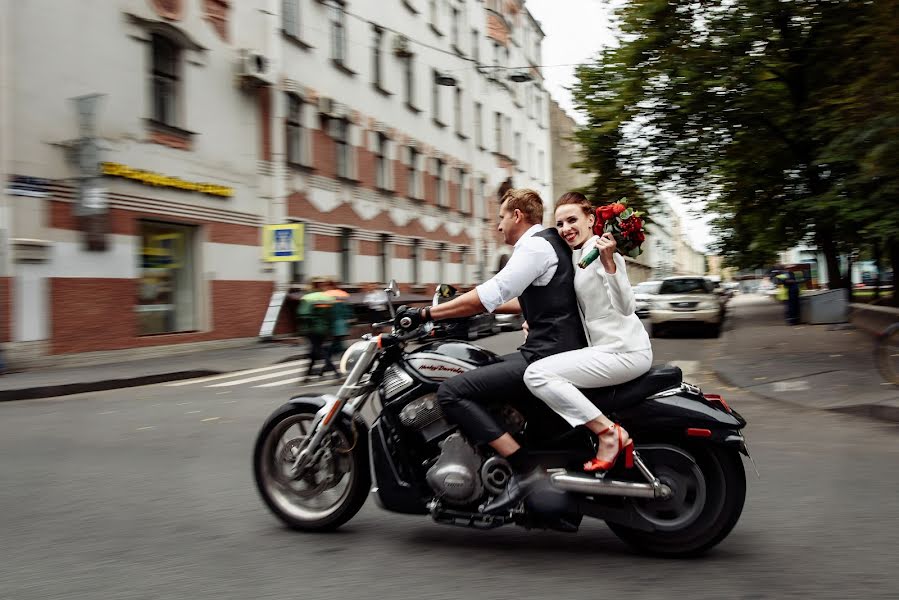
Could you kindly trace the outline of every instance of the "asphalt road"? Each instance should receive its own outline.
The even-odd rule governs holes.
[[[506,528],[485,532],[440,526],[426,518],[385,514],[371,502],[338,533],[310,535],[285,530],[264,508],[251,482],[251,447],[260,423],[296,386],[257,388],[253,384],[211,387],[216,381],[177,386],[160,385],[55,399],[0,404],[0,529],[3,557],[0,563],[0,599],[171,599],[532,598],[809,598],[899,598],[899,575],[896,568],[899,540],[899,482],[894,471],[899,462],[897,427],[861,419],[780,405],[719,384],[705,366],[720,348],[714,339],[671,339],[655,340],[656,361],[678,360],[692,382],[721,393],[749,420],[748,437],[761,479],[747,461],[749,488],[744,514],[733,532],[715,551],[697,560],[662,560],[632,554],[600,521],[586,521],[577,535]],[[483,340],[483,344],[504,352],[515,348],[517,332]]]

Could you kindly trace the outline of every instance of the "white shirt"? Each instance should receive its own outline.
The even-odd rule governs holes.
[[[476,288],[480,301],[487,311],[491,313],[504,303],[519,296],[529,285],[546,286],[555,274],[558,263],[558,256],[549,241],[535,235],[544,229],[542,225],[534,225],[524,233],[514,246],[512,255],[504,268],[489,280]]]

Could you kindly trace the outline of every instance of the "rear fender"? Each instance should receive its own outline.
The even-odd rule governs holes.
[[[744,438],[740,430],[747,424],[744,418],[736,412],[705,400],[701,395],[695,396],[686,392],[651,397],[639,404],[616,412],[614,416],[631,434],[636,441],[665,439],[676,440],[687,439],[700,442],[705,441],[726,445],[746,453]]]

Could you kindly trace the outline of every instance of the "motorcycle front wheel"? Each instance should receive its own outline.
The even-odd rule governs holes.
[[[657,450],[638,451],[653,473],[674,492],[670,499],[633,499],[633,509],[656,530],[649,532],[610,522],[606,523],[619,538],[641,552],[662,556],[675,557],[695,556],[710,549],[722,541],[731,531],[740,517],[745,500],[746,488],[745,472],[741,458],[737,451],[710,445],[691,446],[683,448],[659,446]]]
[[[300,478],[292,474],[292,465],[311,432],[316,412],[310,408],[288,404],[282,407],[270,418],[257,437],[253,461],[256,486],[266,505],[280,520],[293,529],[305,531],[326,531],[335,529],[348,521],[360,510],[366,499],[371,485],[367,452],[357,432],[342,423],[335,423],[325,441],[323,454]]]

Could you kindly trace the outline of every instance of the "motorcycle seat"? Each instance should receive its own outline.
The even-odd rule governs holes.
[[[679,367],[668,365],[661,365],[652,368],[644,375],[620,385],[600,388],[581,389],[585,396],[599,408],[604,413],[611,413],[638,404],[654,394],[679,385],[682,381],[682,372]]]

